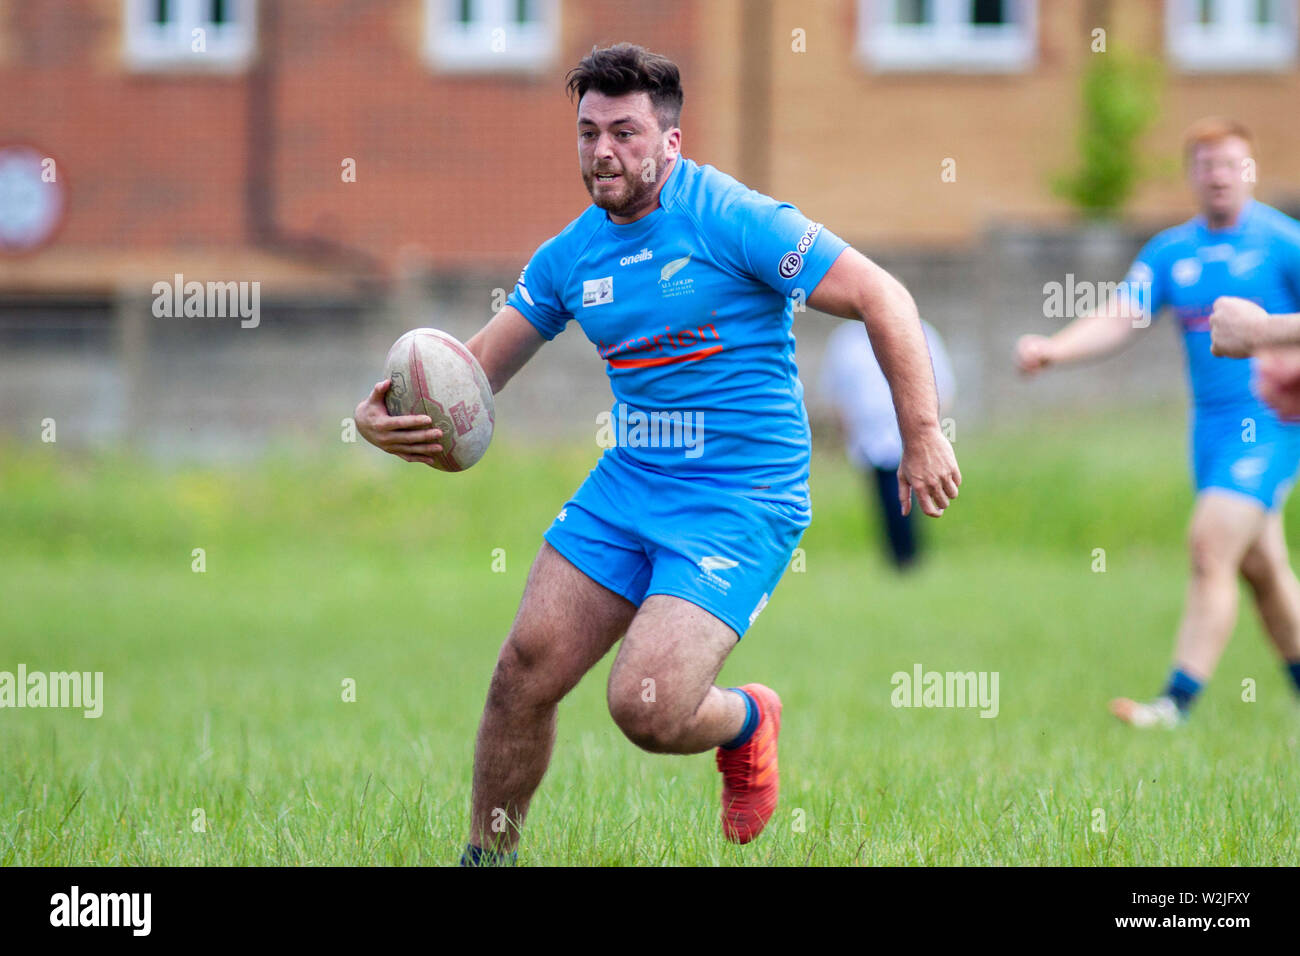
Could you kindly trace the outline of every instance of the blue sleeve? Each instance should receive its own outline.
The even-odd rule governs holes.
[[[1277,256],[1282,265],[1282,272],[1289,291],[1296,301],[1300,303],[1300,224],[1285,216],[1285,228],[1279,230],[1274,239],[1272,254]]]
[[[1123,286],[1137,310],[1151,320],[1155,320],[1163,307],[1167,304],[1168,271],[1161,254],[1163,244],[1156,237],[1148,242],[1142,249],[1125,277]]]
[[[794,206],[751,191],[749,196],[734,203],[725,216],[730,222],[729,237],[734,245],[733,252],[740,270],[788,297],[795,296],[800,289],[805,297],[813,290],[848,244],[818,223],[811,221]]]
[[[518,310],[546,340],[552,339],[563,330],[572,316],[565,308],[559,283],[563,278],[557,266],[557,239],[552,239],[540,246],[521,273],[513,290],[507,299],[507,304]]]

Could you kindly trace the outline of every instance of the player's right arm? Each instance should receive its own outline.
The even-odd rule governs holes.
[[[1129,341],[1135,330],[1132,316],[1127,310],[1113,307],[1094,311],[1078,318],[1050,337],[1030,333],[1019,338],[1016,349],[1018,366],[1023,373],[1031,375],[1051,365],[1065,364],[1108,355],[1118,351]]]
[[[1016,345],[1016,361],[1022,373],[1032,375],[1051,365],[1067,364],[1105,356],[1118,351],[1129,342],[1137,328],[1146,327],[1167,302],[1164,259],[1167,243],[1162,233],[1144,246],[1118,289],[1096,308],[1079,317],[1051,336],[1033,334],[1021,336]],[[1143,322],[1135,321],[1135,317],[1143,317]]]
[[[511,378],[530,360],[546,340],[530,322],[514,307],[506,304],[489,323],[465,344],[479,362],[488,379],[494,394],[500,392]]]
[[[408,462],[420,462],[435,466],[432,456],[443,450],[437,442],[442,436],[441,430],[432,428],[432,419],[424,415],[390,416],[387,411],[384,397],[391,386],[391,380],[385,379],[374,386],[371,393],[359,403],[354,413],[357,431],[371,444]]]
[[[482,367],[494,394],[498,393],[547,340],[559,333],[571,317],[566,310],[556,282],[557,259],[563,262],[564,254],[556,237],[540,247],[518,280],[505,306],[465,344]],[[424,463],[436,468],[432,455],[443,450],[436,442],[442,432],[431,428],[432,420],[426,416],[388,416],[383,397],[391,384],[386,381],[377,384],[369,397],[357,407],[355,419],[358,430],[370,443],[407,461]]]
[[[388,379],[374,385],[371,394],[356,407],[355,418],[358,432],[371,444],[408,462],[419,462],[434,466],[433,455],[443,450],[437,440],[443,436],[440,430],[431,428],[433,419],[423,415],[389,416],[383,399],[391,384]],[[546,339],[514,308],[507,304],[490,322],[465,344],[482,367],[494,394],[498,393],[538,350]]]

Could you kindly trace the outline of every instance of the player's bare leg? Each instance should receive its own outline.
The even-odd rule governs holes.
[[[657,594],[647,597],[630,625],[611,672],[607,694],[611,715],[627,736],[642,749],[657,753],[689,754],[707,751],[733,739],[741,731],[747,708],[739,695],[714,686],[714,680],[739,637],[727,624],[699,606],[673,596]]]
[[[1281,511],[1269,513],[1260,536],[1243,557],[1241,572],[1251,589],[1265,629],[1281,658],[1288,662],[1300,660],[1300,583],[1291,567],[1283,530]]]
[[[479,729],[475,755],[470,844],[506,855],[514,851],[531,798],[547,770],[555,739],[557,704],[625,633],[637,610],[630,602],[587,577],[544,541],[531,569],[517,616],[499,655]]]
[[[722,827],[727,839],[744,844],[757,837],[774,813],[780,790],[777,748],[782,706],[777,693],[760,684],[747,684],[737,690],[718,688],[714,683],[725,659],[739,638],[723,621],[688,601],[667,595],[650,595],[631,624],[611,673],[607,697],[612,715],[628,738],[650,752],[686,754],[717,748],[716,761],[722,776]]]
[[[1191,572],[1184,611],[1175,646],[1174,668],[1202,684],[1211,677],[1236,624],[1238,606],[1238,578],[1244,557],[1263,532],[1267,513],[1259,503],[1240,495],[1210,490],[1199,494],[1194,509],[1188,538]],[[1119,718],[1138,726],[1173,725],[1179,717],[1167,696],[1148,706],[1123,697],[1112,702],[1111,709]]]
[[[1236,624],[1238,607],[1238,575],[1245,555],[1264,529],[1266,513],[1261,504],[1241,496],[1211,491],[1199,495],[1194,511],[1188,540],[1191,569],[1186,605],[1175,648],[1175,663],[1200,679],[1207,680],[1213,673]]]

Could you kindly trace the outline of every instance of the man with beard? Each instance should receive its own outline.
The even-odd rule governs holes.
[[[527,807],[547,768],[555,737],[557,703],[622,638],[606,691],[611,716],[631,741],[651,753],[690,754],[716,749],[722,783],[722,826],[727,839],[743,844],[757,837],[776,807],[781,700],[761,683],[725,689],[713,684],[727,656],[767,603],[811,517],[808,489],[810,434],[794,357],[792,298],[823,311],[864,321],[892,391],[904,442],[899,495],[905,511],[914,492],[923,511],[937,518],[957,494],[960,477],[953,451],[940,431],[935,383],[916,306],[900,283],[798,210],[748,189],[729,176],[680,156],[682,92],[673,62],[633,45],[621,44],[589,54],[568,76],[568,91],[576,97],[579,168],[594,204],[535,252],[502,310],[468,343],[496,391],[574,317],[605,363],[615,401],[610,420],[617,440],[548,528],[491,680],[476,746],[470,836],[462,865],[512,863]],[[388,418],[381,382],[357,410],[358,428],[375,445],[407,460],[431,464],[439,436],[428,418]]]

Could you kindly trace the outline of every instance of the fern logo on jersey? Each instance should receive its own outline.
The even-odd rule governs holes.
[[[670,261],[661,268],[659,284],[662,297],[675,297],[694,293],[693,282],[692,278],[674,278],[691,262],[691,254]]]
[[[691,257],[689,254],[685,256],[671,261],[661,268],[660,281],[665,283],[668,282],[689,263]]]
[[[1244,277],[1255,270],[1264,261],[1264,253],[1260,250],[1248,250],[1229,259],[1228,268],[1231,275],[1238,278]]]

